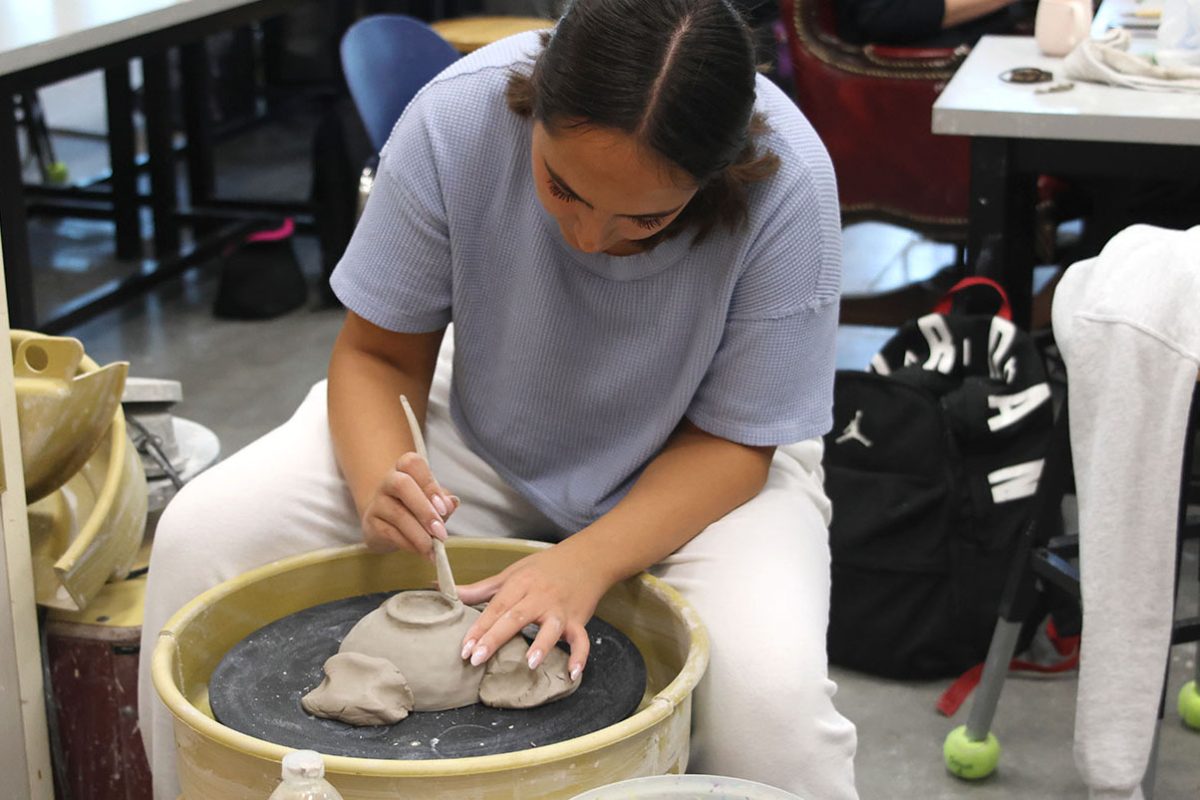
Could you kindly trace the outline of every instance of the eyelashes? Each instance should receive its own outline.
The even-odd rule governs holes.
[[[578,198],[564,189],[556,182],[552,180],[548,182],[549,190],[552,196],[558,200],[564,202],[573,202]]]
[[[548,189],[552,197],[561,202],[568,203],[574,202],[578,200],[576,196],[566,190],[555,181],[551,180],[547,182]],[[655,230],[661,227],[663,223],[662,217],[649,217],[645,218],[631,217],[630,219],[640,228],[644,230],[651,231]]]

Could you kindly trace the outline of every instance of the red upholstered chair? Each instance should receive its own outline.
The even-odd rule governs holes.
[[[851,45],[837,37],[833,0],[781,0],[781,18],[786,32],[797,102],[826,145],[836,170],[844,222],[877,219],[912,228],[933,239],[960,244],[965,241],[969,194],[969,139],[931,134],[931,104],[968,52],[968,48],[940,49]]]

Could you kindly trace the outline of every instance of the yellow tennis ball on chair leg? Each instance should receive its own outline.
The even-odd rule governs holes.
[[[1182,688],[1178,697],[1178,712],[1185,725],[1194,730],[1200,730],[1200,688],[1195,680],[1186,683]]]
[[[980,741],[973,741],[967,737],[966,726],[964,725],[952,730],[944,742],[943,751],[945,765],[950,772],[960,778],[968,780],[976,780],[984,778],[991,774],[997,767],[1001,750],[998,739],[990,732],[985,739]]]

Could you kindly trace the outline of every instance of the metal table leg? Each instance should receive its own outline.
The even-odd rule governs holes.
[[[166,50],[143,56],[144,92],[144,107],[151,190],[151,206],[154,225],[155,257],[161,261],[178,254],[180,242],[178,225],[174,217],[178,207],[177,178],[173,145],[173,126],[171,108],[170,65]]]
[[[0,244],[3,248],[4,273],[7,286],[8,308],[11,328],[36,328],[36,318],[27,226],[28,222],[23,193],[19,151],[13,106],[13,97],[9,92],[0,93]]]
[[[1032,279],[1034,260],[1034,233],[1036,176],[1021,173],[1015,167],[1010,140],[980,137],[971,141],[971,205],[969,217],[968,251],[972,273],[992,278],[1005,287],[1011,299],[1014,322],[1027,330],[1030,324],[1032,307]]]
[[[184,123],[187,139],[187,160],[189,197],[191,206],[203,205],[212,199],[215,190],[214,165],[212,142],[212,124],[208,104],[212,84],[205,40],[186,44],[181,49],[181,59],[183,86],[182,92]]]
[[[105,70],[105,81],[112,196],[116,234],[116,254],[118,259],[135,259],[142,255],[134,132],[133,127],[133,103],[128,62],[123,62]]]

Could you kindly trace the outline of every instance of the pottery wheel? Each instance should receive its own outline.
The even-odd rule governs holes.
[[[586,626],[592,640],[588,664],[577,691],[567,698],[532,709],[497,709],[478,704],[440,712],[415,712],[394,725],[358,727],[310,715],[301,707],[300,698],[322,681],[324,661],[336,652],[342,639],[362,617],[380,605],[391,593],[377,593],[326,603],[293,614],[265,626],[235,645],[215,668],[210,683],[210,702],[216,721],[240,732],[287,747],[314,749],[325,754],[384,759],[431,759],[479,756],[524,750],[581,736],[623,720],[635,711],[645,692],[646,674],[643,659],[631,641],[613,627],[595,618]]]

